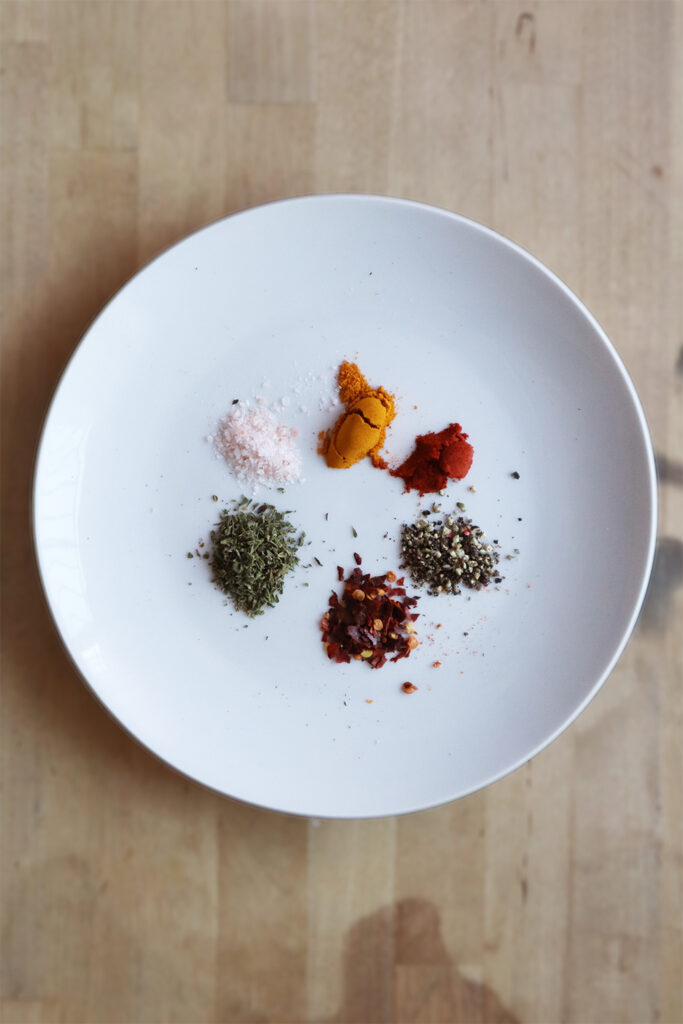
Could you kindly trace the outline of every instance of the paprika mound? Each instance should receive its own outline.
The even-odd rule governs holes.
[[[461,479],[465,477],[472,465],[474,450],[462,428],[459,423],[452,423],[442,431],[420,435],[416,438],[415,447],[408,459],[396,469],[390,470],[391,474],[404,480],[406,491],[419,490],[420,495],[427,493],[439,492],[444,489],[449,479]]]

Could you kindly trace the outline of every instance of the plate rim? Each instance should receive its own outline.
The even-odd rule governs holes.
[[[479,221],[442,207],[412,199],[374,193],[332,192],[308,194],[274,200],[239,210],[206,224],[164,247],[140,267],[113,293],[84,330],[61,371],[42,419],[34,457],[29,509],[33,552],[43,596],[52,624],[69,659],[90,692],[116,725],[148,753],[182,777],[223,797],[248,806],[293,817],[327,820],[367,820],[395,817],[431,810],[473,794],[505,778],[536,757],[567,730],[593,700],[614,670],[632,636],[642,611],[654,567],[659,515],[657,470],[651,433],[640,398],[624,360],[598,320],[574,291],[553,271],[523,246]],[[464,225],[491,238],[529,263],[561,291],[587,321],[610,356],[626,388],[638,421],[646,454],[649,515],[646,560],[633,610],[611,658],[586,695],[557,728],[525,755],[475,785],[456,791],[454,795],[408,808],[377,813],[333,814],[315,811],[291,810],[264,802],[256,802],[227,792],[180,768],[143,741],[108,706],[77,661],[64,636],[44,573],[38,534],[37,494],[50,422],[66,380],[79,353],[109,309],[137,279],[174,249],[226,222],[274,207],[289,205],[308,205],[328,201],[378,204],[433,214]]]

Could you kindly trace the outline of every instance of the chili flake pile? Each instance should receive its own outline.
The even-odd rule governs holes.
[[[406,596],[403,577],[397,579],[395,573],[389,572],[384,575],[371,576],[356,567],[346,579],[341,599],[334,591],[330,596],[329,609],[323,616],[321,622],[322,637],[328,658],[339,663],[348,663],[352,660],[364,660],[373,668],[381,668],[388,660],[395,661],[407,657],[418,644],[414,623],[419,615],[412,610],[419,598]],[[344,571],[338,566],[338,578],[343,581]]]
[[[422,518],[412,525],[403,524],[401,531],[401,567],[409,571],[412,581],[418,586],[425,586],[432,595],[460,593],[461,585],[478,590],[485,586],[494,578],[496,582],[502,582],[502,577],[496,575],[495,567],[500,559],[494,543],[487,543],[482,530],[469,519],[462,516],[447,515],[441,520],[432,521]]]
[[[232,512],[226,508],[221,512],[219,521],[210,535],[213,547],[210,564],[213,572],[213,581],[231,600],[236,609],[244,612],[251,617],[263,614],[265,607],[275,606],[283,590],[285,577],[299,562],[296,552],[303,542],[304,534],[295,539],[296,530],[283,513],[270,504],[264,503],[259,505],[242,496]]]

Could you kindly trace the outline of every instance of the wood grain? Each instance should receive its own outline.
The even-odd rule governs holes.
[[[487,1022],[680,1023],[683,1019],[683,688],[683,288],[683,6],[680,2],[464,0],[1,0],[0,5],[2,109],[1,191],[3,579],[2,1020],[7,1024],[189,1022]],[[165,246],[219,216],[277,197],[342,190],[397,194],[453,208],[514,238],[558,272],[591,308],[623,355],[643,400],[660,460],[660,540],[652,587],[636,633],[609,682],[571,729],[532,762],[483,793],[421,815],[370,822],[306,822],[231,803],[175,775],[125,736],[83,687],[54,634],[34,570],[29,525],[32,466],[42,415],[65,361],[101,305],[138,267]]]

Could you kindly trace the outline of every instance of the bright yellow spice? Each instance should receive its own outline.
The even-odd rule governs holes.
[[[340,400],[344,405],[348,405],[362,396],[370,394],[372,390],[367,380],[360,370],[357,364],[345,361],[340,364],[338,371],[338,383]]]
[[[386,468],[386,464],[379,454],[384,443],[387,429],[395,416],[394,396],[381,387],[372,388],[356,364],[344,361],[339,367],[338,380],[340,399],[346,406],[346,411],[340,416],[331,433],[323,439],[322,451],[326,456],[328,466],[341,469],[348,468],[369,454],[374,465],[380,468]]]

